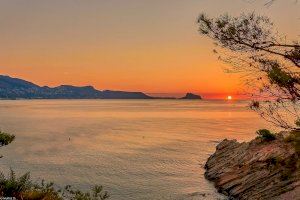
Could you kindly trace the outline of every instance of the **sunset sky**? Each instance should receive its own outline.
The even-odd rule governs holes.
[[[234,15],[244,12],[254,11],[270,16],[277,26],[279,31],[286,34],[291,38],[299,38],[300,28],[300,5],[288,0],[280,0],[270,7],[266,7],[263,0],[118,0],[0,0],[0,73],[28,80],[41,85],[57,86],[61,84],[84,85],[92,85],[101,90],[106,89],[134,91],[142,91],[148,93],[170,93],[175,94],[189,92],[203,94],[208,97],[212,97],[235,94],[241,90],[242,86],[236,75],[224,73],[222,69],[225,65],[219,61],[212,52],[213,47],[212,41],[199,35],[196,20],[199,13],[205,12],[213,17],[227,12]]]

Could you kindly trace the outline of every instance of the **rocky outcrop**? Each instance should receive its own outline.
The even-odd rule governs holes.
[[[239,143],[235,140],[224,140],[216,147],[216,151],[208,160],[205,166],[206,171],[205,176],[208,180],[213,181],[218,191],[226,195],[231,199],[247,200],[252,199],[260,199],[264,200],[271,199],[300,199],[300,183],[299,156],[296,152],[294,146],[290,143],[286,142],[282,135],[278,135],[276,140],[266,142],[261,139],[256,139],[250,142]]]
[[[192,93],[188,93],[183,97],[180,99],[191,100],[198,99],[202,99],[202,97],[198,95]]]

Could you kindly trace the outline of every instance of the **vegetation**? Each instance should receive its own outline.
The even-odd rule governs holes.
[[[0,171],[0,197],[15,197],[16,199],[29,200],[61,200],[65,199],[72,200],[104,200],[109,198],[109,194],[105,191],[104,191],[102,186],[96,185],[90,191],[86,192],[81,191],[77,189],[73,189],[72,186],[68,185],[62,189],[55,187],[54,183],[46,183],[43,180],[40,184],[34,183],[31,181],[29,172],[19,177],[16,176],[15,172],[11,169],[8,178]],[[15,136],[0,131],[0,142],[1,146],[7,145],[12,142],[15,138]]]
[[[0,146],[2,146],[10,144],[15,138],[15,136],[10,134],[6,133],[0,131]]]
[[[85,193],[79,190],[75,190],[70,186],[66,186],[62,193],[62,196],[67,199],[74,200],[104,200],[108,198],[110,198],[109,197],[108,193],[103,191],[103,187],[97,185],[92,188],[91,192],[87,192]]]
[[[11,169],[11,171],[10,175],[8,179],[6,179],[2,172],[0,175],[0,186],[1,196],[8,197],[15,197],[20,200],[20,196],[21,192],[25,191],[29,189],[30,189],[29,174],[27,173],[22,176],[18,178],[16,178],[15,174]]]
[[[210,158],[206,165],[207,172],[209,179],[215,181],[216,188],[229,196],[253,199],[270,199],[295,189],[294,185],[299,181],[300,173],[300,81],[300,41],[289,39],[277,33],[271,20],[267,17],[258,15],[254,13],[249,13],[234,17],[227,14],[212,19],[204,14],[200,15],[198,21],[200,33],[212,39],[215,43],[217,48],[213,51],[219,56],[219,59],[229,64],[228,72],[240,73],[245,85],[246,94],[250,96],[252,100],[250,108],[258,113],[262,118],[276,126],[288,131],[283,134],[276,135],[267,129],[262,129],[257,131],[258,137],[260,141],[273,141],[272,144],[262,143],[256,146],[257,143],[248,143],[255,145],[244,150],[236,147],[236,162],[231,166],[226,164],[225,171],[218,162],[223,161],[227,154],[232,154],[233,148],[228,148],[228,152],[224,152],[222,148],[222,156],[216,153],[212,159]],[[214,180],[225,179],[230,179],[234,171],[239,176],[231,182],[221,183]],[[237,172],[236,164],[242,166],[239,158],[243,158],[247,153],[247,158],[251,158],[251,163],[244,159],[244,165],[251,167],[240,167]],[[231,185],[239,183],[245,187],[239,191],[232,189]],[[276,0],[268,0],[266,5],[270,5]],[[248,187],[247,181],[256,187]],[[296,151],[291,150],[292,144]]]
[[[216,47],[214,51],[218,55],[219,59],[229,64],[228,72],[240,73],[246,86],[247,94],[251,97],[252,101],[250,108],[258,113],[265,120],[276,126],[289,131],[289,135],[284,140],[294,146],[296,153],[290,157],[285,159],[275,157],[268,160],[267,162],[269,170],[280,174],[281,181],[290,180],[295,176],[299,176],[300,162],[299,158],[300,156],[300,42],[295,39],[288,40],[286,36],[279,35],[275,30],[273,22],[267,17],[258,15],[254,13],[249,13],[234,17],[227,14],[215,18],[211,18],[202,13],[198,18],[199,32],[215,41]],[[257,130],[258,137],[265,141],[271,141],[276,139],[276,135],[266,129]],[[266,5],[270,5],[276,0],[268,0]]]
[[[16,176],[13,170],[11,170],[10,175],[6,178],[2,172],[0,175],[0,196],[7,197],[14,197],[18,199],[31,200],[42,200],[40,199],[55,200],[69,199],[72,200],[104,200],[109,198],[108,192],[104,191],[102,186],[94,186],[90,192],[83,192],[79,190],[74,189],[69,185],[62,189],[56,189],[53,183],[46,183],[43,181],[39,184],[33,184],[30,179],[30,175],[31,174],[27,173],[18,178]]]
[[[300,42],[296,40],[289,40],[284,37],[279,35],[274,29],[273,24],[268,17],[258,15],[254,13],[244,14],[237,17],[233,17],[226,14],[214,19],[209,17],[204,14],[200,15],[198,21],[200,33],[212,39],[216,42],[217,48],[214,52],[218,54],[220,59],[231,65],[227,70],[229,72],[237,72],[242,74],[248,95],[250,95],[253,101],[249,108],[254,110],[263,118],[274,125],[284,129],[293,130],[299,128],[300,104]]]
[[[269,130],[265,129],[261,129],[256,132],[259,136],[258,137],[262,139],[264,141],[271,141],[276,139],[276,135],[270,132]]]

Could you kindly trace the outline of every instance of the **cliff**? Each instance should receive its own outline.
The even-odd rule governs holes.
[[[206,178],[214,183],[218,191],[226,195],[231,199],[247,200],[252,199],[258,199],[265,200],[270,199],[274,200],[278,199],[300,199],[300,185],[299,138],[299,132],[297,132],[291,140],[291,137],[284,138],[283,134],[278,134],[275,140],[271,141],[263,141],[260,137],[250,142],[239,143],[235,140],[224,140],[216,147],[216,151],[208,160],[205,166],[206,171],[205,176]]]

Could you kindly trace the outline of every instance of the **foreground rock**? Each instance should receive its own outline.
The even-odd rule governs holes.
[[[226,195],[231,199],[238,199],[242,200],[255,199],[289,199],[300,199],[300,181],[299,156],[296,152],[295,147],[291,142],[286,142],[282,135],[278,135],[276,140],[265,142],[260,139],[256,139],[247,143],[239,143],[235,140],[224,140],[216,147],[216,151],[208,160],[205,166],[206,171],[205,176],[208,180],[213,181],[218,191]]]

